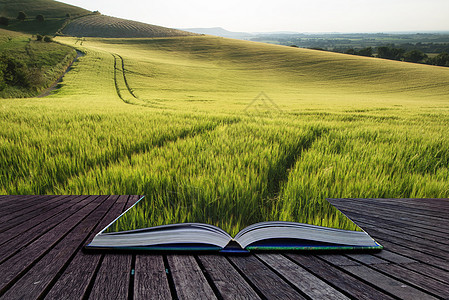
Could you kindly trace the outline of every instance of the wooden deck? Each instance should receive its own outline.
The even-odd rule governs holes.
[[[137,200],[139,196],[0,196],[0,299],[162,299],[380,299],[449,299],[449,199],[335,199],[329,200],[384,246],[385,250],[376,254],[315,254],[293,253],[253,254],[248,256],[149,254],[85,254],[80,250],[99,231]]]

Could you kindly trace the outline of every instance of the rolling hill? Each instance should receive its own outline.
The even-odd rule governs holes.
[[[3,16],[15,19],[17,16],[19,11],[24,11],[28,17],[34,19],[36,15],[41,14],[45,17],[50,18],[65,18],[67,14],[74,16],[84,15],[91,13],[91,12],[82,8],[60,2],[51,0],[0,0],[0,16]]]
[[[61,32],[65,35],[80,37],[92,37],[115,38],[132,38],[155,37],[183,36],[196,35],[193,33],[159,26],[133,21],[102,15],[89,15],[73,20],[67,24]]]
[[[5,29],[35,34],[55,35],[56,33],[61,34],[78,37],[132,38],[139,37],[157,37],[180,36],[196,35],[196,34],[180,30],[167,28],[159,26],[102,15],[98,13],[94,13],[84,9],[56,1],[50,0],[0,0],[0,15],[10,19],[9,26],[3,28]],[[23,21],[16,20],[19,11],[23,11],[27,15],[27,19]],[[42,23],[35,19],[38,14],[43,15],[45,19]]]

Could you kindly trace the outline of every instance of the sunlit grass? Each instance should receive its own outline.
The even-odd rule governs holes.
[[[151,39],[88,39],[80,46],[76,39],[57,38],[62,42],[75,46],[86,53],[64,79],[62,88],[55,94],[44,99],[0,100],[0,193],[15,194],[43,193],[74,194],[146,194],[148,210],[127,223],[137,227],[142,222],[158,225],[176,222],[206,222],[217,225],[234,234],[251,223],[268,220],[310,221],[314,224],[355,229],[338,213],[334,213],[324,199],[342,197],[449,197],[449,88],[449,69],[436,67],[210,37],[184,37]],[[123,56],[127,81],[137,98],[127,94],[132,104],[127,104],[118,97],[114,80],[114,58],[112,54]],[[265,102],[257,101],[248,107],[263,90],[270,99]],[[117,78],[120,91],[127,92],[123,77]],[[124,76],[120,65],[115,73]]]

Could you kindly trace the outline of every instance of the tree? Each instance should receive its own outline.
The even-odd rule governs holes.
[[[2,69],[2,74],[5,85],[15,86],[19,86],[27,88],[31,87],[30,86],[30,82],[28,74],[28,69],[23,61],[18,58],[4,54],[0,56],[0,65]]]
[[[396,48],[389,46],[382,46],[377,48],[377,57],[386,59],[397,60],[401,60],[405,51],[404,49],[400,48]]]
[[[38,41],[42,41],[43,40],[43,36],[39,34],[36,35],[36,40]]]
[[[355,55],[356,53],[356,51],[352,48],[348,49],[343,53],[348,54]]]
[[[53,41],[53,39],[51,37],[47,36],[45,36],[44,39],[44,41],[48,43]]]
[[[432,64],[439,66],[444,66],[449,67],[449,54],[445,52],[438,54],[437,56],[432,59]]]
[[[356,55],[371,57],[372,57],[373,53],[373,51],[372,47],[369,47],[361,49],[356,52]]]
[[[27,16],[26,15],[23,11],[20,11],[18,14],[17,19],[21,21],[24,21],[25,20]]]
[[[9,19],[6,17],[2,17],[4,16],[0,17],[0,25],[4,26],[8,26],[9,24]]]
[[[422,61],[427,58],[427,55],[421,51],[417,50],[412,50],[410,51],[405,53],[404,56],[404,60],[408,62],[410,62],[417,63]]]
[[[69,14],[68,12],[66,15],[67,18],[70,18],[71,16],[70,12]]]
[[[40,22],[44,22],[44,20],[45,20],[43,15],[40,14],[36,16],[36,20]]]

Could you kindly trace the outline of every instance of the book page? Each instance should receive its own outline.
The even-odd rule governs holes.
[[[360,230],[356,225],[323,198],[308,197],[306,193],[297,191],[295,161],[300,160],[301,150],[306,151],[310,143],[320,135],[321,127],[286,127],[280,130],[267,124],[240,123],[228,125],[195,137],[171,144],[164,148],[163,159],[158,156],[154,156],[157,161],[150,162],[148,173],[142,175],[148,186],[146,197],[137,204],[108,228],[105,232],[113,232],[180,223],[204,223],[220,227],[233,236],[246,227],[255,223],[267,221],[288,221],[349,230]],[[197,154],[191,156],[192,147]],[[178,163],[172,164],[176,155]]]

